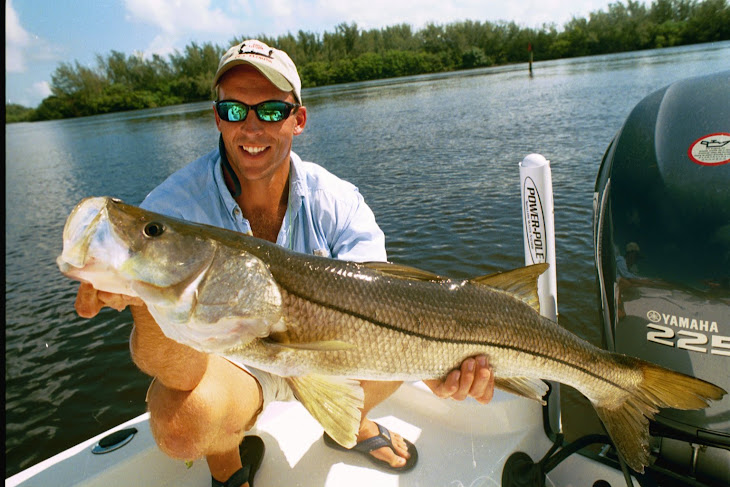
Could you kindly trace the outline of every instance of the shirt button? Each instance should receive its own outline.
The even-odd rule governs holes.
[[[239,217],[241,213],[241,211],[237,206],[235,209],[234,207],[233,214],[237,217]]]

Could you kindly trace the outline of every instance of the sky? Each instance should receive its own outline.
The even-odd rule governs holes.
[[[445,24],[462,20],[489,21],[513,21],[524,27],[540,27],[546,23],[553,23],[559,28],[574,17],[587,17],[592,11],[605,10],[613,0],[299,0],[6,0],[6,102],[35,108],[50,92],[51,76],[61,62],[95,66],[97,55],[105,56],[113,50],[130,55],[135,53],[167,55],[182,50],[192,42],[202,43],[211,42],[226,48],[234,37],[255,37],[262,34],[272,37],[301,31],[318,33],[333,32],[338,24],[355,22],[360,29],[376,29],[407,22],[417,31],[428,23]]]

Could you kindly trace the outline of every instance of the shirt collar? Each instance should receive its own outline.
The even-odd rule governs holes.
[[[292,151],[291,153],[290,176],[290,195],[289,207],[292,207],[293,200],[299,200],[304,197],[307,192],[307,181],[302,166],[302,162],[299,156]]]
[[[291,150],[290,155],[290,187],[288,207],[288,212],[293,208],[295,212],[299,207],[299,201],[306,195],[307,189],[307,183],[303,171],[301,158]],[[219,153],[214,163],[213,171],[214,179],[220,197],[229,214],[233,215],[237,208],[240,211],[238,204],[233,197],[225,182],[220,154]]]
[[[213,168],[213,176],[218,192],[220,198],[228,212],[229,215],[233,215],[235,211],[241,211],[237,203],[231,194],[225,182],[223,174],[222,160],[219,151],[215,160]]]

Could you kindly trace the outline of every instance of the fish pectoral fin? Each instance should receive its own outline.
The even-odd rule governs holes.
[[[351,448],[355,446],[361,420],[361,409],[364,403],[364,392],[358,381],[350,379],[345,379],[311,374],[306,376],[286,378],[296,397],[332,438],[345,448]]]
[[[337,340],[330,340],[326,341],[321,341],[297,343],[292,343],[269,341],[267,345],[297,350],[314,351],[346,351],[355,348],[354,344],[349,343]]]
[[[548,391],[549,387],[543,380],[526,377],[515,377],[505,378],[495,377],[495,387],[514,394],[541,402],[542,405],[547,405],[543,398]]]
[[[428,271],[426,271],[413,267],[390,262],[365,262],[364,266],[390,276],[400,278],[421,281],[442,281],[444,278]]]
[[[539,313],[540,309],[539,299],[537,289],[537,283],[538,279],[548,268],[550,264],[544,263],[540,263],[490,275],[477,277],[470,279],[470,282],[477,284],[485,285],[505,291],[513,295],[532,307]]]

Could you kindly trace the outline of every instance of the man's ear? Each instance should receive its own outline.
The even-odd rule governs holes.
[[[307,112],[306,107],[302,106],[297,109],[297,110],[294,114],[296,124],[294,128],[293,135],[300,135],[303,131],[306,125],[307,117]]]

